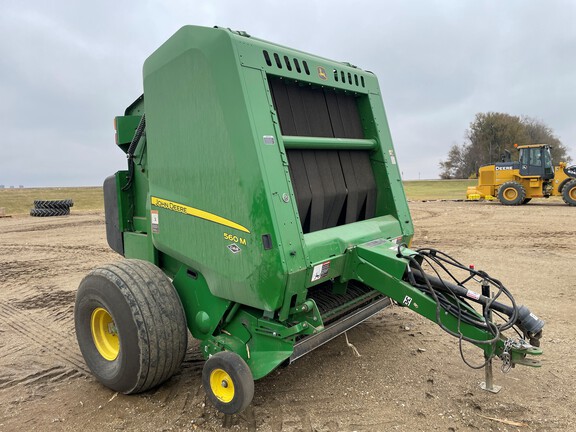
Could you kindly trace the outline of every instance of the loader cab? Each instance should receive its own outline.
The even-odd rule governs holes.
[[[535,176],[540,177],[544,180],[549,180],[554,178],[554,173],[551,155],[550,152],[550,146],[546,145],[530,145],[518,147],[519,153],[520,171],[520,175],[525,176]]]

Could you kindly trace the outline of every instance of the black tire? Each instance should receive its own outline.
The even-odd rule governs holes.
[[[518,205],[522,204],[525,198],[526,194],[524,187],[520,184],[514,181],[510,181],[512,182],[507,182],[501,185],[498,191],[498,198],[501,203],[505,205]]]
[[[73,199],[66,199],[64,200],[34,200],[34,208],[41,209],[68,209],[73,206]]]
[[[210,357],[205,363],[202,374],[202,380],[205,391],[210,402],[222,413],[231,415],[241,412],[250,405],[254,394],[254,382],[252,372],[246,363],[238,354],[226,351],[222,351]]]
[[[562,192],[562,196],[565,203],[571,206],[576,206],[576,180],[572,180],[569,182],[563,187]]]
[[[36,217],[43,217],[62,216],[66,216],[70,214],[70,210],[69,208],[63,209],[59,209],[53,208],[55,209],[43,208],[34,208],[30,210],[30,215]]]
[[[148,262],[139,260],[123,260],[93,270],[82,280],[78,289],[74,315],[77,340],[85,361],[97,380],[111,389],[126,394],[143,392],[159,385],[170,378],[181,366],[187,348],[187,331],[185,315],[178,295],[171,282],[159,268]]]
[[[522,203],[524,205],[528,203],[533,199],[531,198],[525,198]]]
[[[559,194],[561,194],[563,190],[564,186],[572,180],[571,178],[567,178],[559,185],[558,190]]]

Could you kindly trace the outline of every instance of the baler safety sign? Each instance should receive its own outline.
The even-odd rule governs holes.
[[[313,282],[320,279],[324,277],[328,274],[330,267],[330,261],[326,261],[326,262],[314,266],[312,274],[311,281]]]
[[[152,231],[154,234],[158,234],[159,232],[159,222],[158,211],[156,210],[151,210],[151,223]]]
[[[155,197],[151,197],[151,204],[157,207],[203,219],[209,221],[232,228],[248,233],[251,233],[247,228],[235,222],[212,213],[182,204],[170,201]]]

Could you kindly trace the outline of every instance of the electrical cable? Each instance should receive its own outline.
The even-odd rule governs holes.
[[[440,251],[427,248],[417,250],[419,255],[432,260],[442,268],[456,283],[459,286],[466,289],[464,285],[465,282],[477,277],[497,288],[497,292],[494,296],[487,298],[487,302],[485,306],[486,311],[493,310],[491,306],[502,294],[508,298],[512,305],[512,314],[507,322],[499,327],[501,331],[505,330],[514,326],[518,318],[518,309],[514,297],[500,281],[491,277],[485,271],[478,271],[465,266],[448,255]],[[466,278],[464,281],[460,281],[443,265],[443,261],[453,266],[470,273],[471,277]],[[443,282],[441,277],[436,270],[433,265],[430,265],[433,269],[438,277],[442,282],[446,289],[449,289]]]
[[[424,248],[416,250],[416,255],[406,255],[402,253],[402,248],[408,247],[402,243],[398,248],[398,256],[407,259],[409,263],[407,277],[411,285],[433,298],[436,304],[436,322],[444,331],[458,339],[460,355],[465,364],[474,369],[481,369],[489,362],[488,358],[479,366],[472,364],[466,360],[462,346],[462,340],[478,345],[484,345],[489,344],[493,346],[501,339],[501,332],[512,327],[519,336],[520,332],[514,327],[518,318],[518,307],[513,296],[503,284],[483,271],[478,271],[464,265],[446,253],[430,248]],[[468,291],[465,284],[471,280],[480,281],[497,289],[493,297],[486,297],[482,316],[483,322],[478,314],[466,300],[455,292],[444,280],[439,270],[443,271],[457,286]],[[465,323],[481,329],[489,333],[493,338],[484,340],[472,338],[461,333],[461,323]],[[501,296],[506,297],[512,305],[510,315],[507,319],[492,307],[494,303]],[[457,319],[457,332],[447,328],[441,318],[441,311],[446,311]],[[422,267],[423,262],[430,267],[436,276],[436,288],[432,283]],[[448,267],[452,267],[468,272],[468,276],[460,281]],[[501,324],[496,324],[489,318],[492,312],[505,322]],[[416,270],[422,283],[418,282],[412,269]]]

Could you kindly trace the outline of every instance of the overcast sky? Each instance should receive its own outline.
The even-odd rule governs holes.
[[[399,162],[404,179],[438,178],[438,164],[454,143],[462,143],[467,128],[477,112],[493,111],[539,118],[552,128],[576,160],[576,0],[541,0],[299,1],[238,1],[150,0],[146,1],[0,0],[0,184],[32,186],[100,185],[106,176],[125,167],[125,156],[114,144],[113,120],[142,92],[142,65],[147,56],[184,24],[230,27],[267,40],[340,61],[347,61],[378,75]]]

